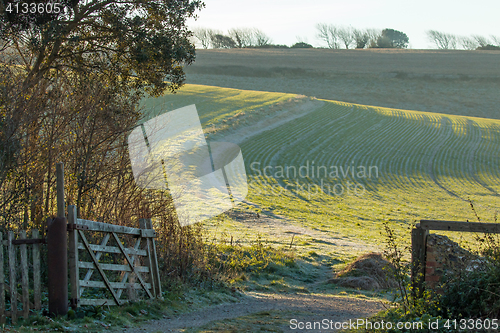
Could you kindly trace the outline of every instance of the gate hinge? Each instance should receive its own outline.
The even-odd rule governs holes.
[[[89,227],[85,225],[77,224],[67,224],[67,231],[82,230],[89,230]]]
[[[72,308],[76,308],[78,305],[79,299],[77,298],[71,298],[70,301],[70,305]]]

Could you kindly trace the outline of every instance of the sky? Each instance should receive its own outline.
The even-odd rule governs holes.
[[[379,29],[390,28],[404,32],[409,38],[409,47],[416,49],[436,48],[426,37],[426,30],[433,30],[467,36],[475,34],[487,37],[491,35],[500,36],[500,0],[352,0],[348,1],[328,0],[314,0],[309,2],[294,0],[204,0],[206,7],[197,12],[198,20],[188,19],[188,28],[202,27],[222,30],[225,34],[230,28],[258,28],[268,35],[274,44],[284,44],[290,46],[299,41],[304,41],[316,47],[327,46],[316,37],[317,31],[316,26],[319,22],[341,26],[350,26],[357,29],[374,28]]]

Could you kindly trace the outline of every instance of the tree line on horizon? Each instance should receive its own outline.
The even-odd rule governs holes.
[[[327,48],[333,49],[350,48],[362,49],[367,48],[408,48],[409,38],[405,33],[392,29],[376,29],[372,28],[362,29],[323,23],[316,24],[317,33],[316,37],[325,44]],[[198,27],[193,29],[193,41],[205,49],[212,48],[216,49],[243,48],[290,48],[286,45],[272,44],[271,38],[258,28],[231,28],[225,34],[222,30]],[[439,49],[457,49],[461,48],[467,50],[493,50],[500,49],[500,37],[492,35],[488,38],[480,35],[462,36],[431,30],[425,31],[429,40]],[[313,48],[312,45],[298,38],[298,42],[291,46],[291,48]]]
[[[372,48],[408,48],[409,39],[407,35],[400,31],[388,28],[383,30],[370,28],[368,29],[358,29],[350,27],[338,26],[332,24],[320,23],[316,25],[318,39],[326,43],[327,47],[333,49],[338,49],[343,48],[348,49],[352,47],[357,49]]]
[[[231,28],[225,35],[221,30],[215,29],[198,27],[192,29],[194,38],[194,42],[198,42],[204,49],[213,48],[234,48],[257,47],[263,47],[271,45],[271,38],[258,28]]]
[[[337,49],[344,47],[347,49],[354,45],[357,48],[363,48],[367,47],[376,48],[407,48],[409,39],[405,33],[392,29],[386,29],[382,30],[372,29],[361,30],[325,24],[318,24],[317,27],[318,32],[317,37],[326,43],[328,48]],[[216,49],[243,48],[264,48],[268,47],[287,48],[289,47],[286,45],[271,44],[271,38],[258,28],[235,28],[229,29],[225,35],[221,30],[199,27],[192,29],[194,42],[199,44],[204,49],[212,48]],[[314,47],[301,39],[290,48],[312,48]]]
[[[462,36],[449,33],[442,32],[434,30],[427,30],[426,34],[429,40],[435,44],[438,49],[457,49],[461,47],[466,50],[474,50],[478,49],[489,50],[500,50],[500,37],[492,35],[491,34],[490,39],[480,35]]]

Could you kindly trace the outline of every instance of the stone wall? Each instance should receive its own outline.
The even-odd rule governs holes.
[[[445,279],[447,274],[453,275],[458,274],[462,270],[470,269],[476,264],[481,264],[478,256],[463,248],[456,243],[445,236],[434,234],[429,234],[427,238],[426,247],[426,257],[425,278],[426,286],[438,291],[437,287],[439,283],[446,282]]]

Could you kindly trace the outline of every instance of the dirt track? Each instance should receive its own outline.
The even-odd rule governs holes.
[[[303,294],[273,294],[249,293],[241,303],[223,304],[209,307],[173,318],[152,321],[138,328],[130,328],[122,331],[127,333],[146,332],[183,332],[187,329],[200,327],[215,321],[222,321],[265,311],[277,311],[284,314],[285,320],[297,319],[297,321],[320,321],[324,319],[340,322],[356,318],[364,318],[385,308],[380,302],[345,297]],[[284,332],[295,331],[286,326],[281,326]],[[328,332],[332,330],[321,330],[321,332]]]

